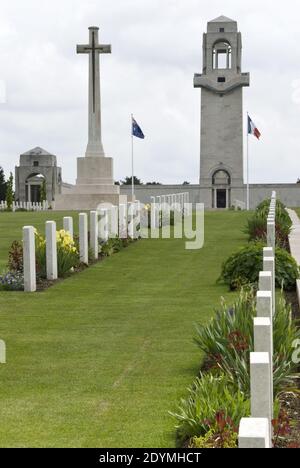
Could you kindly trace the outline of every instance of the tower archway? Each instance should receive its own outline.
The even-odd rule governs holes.
[[[212,204],[214,208],[225,209],[230,206],[230,197],[231,177],[230,173],[226,169],[220,168],[215,170],[212,176],[212,187],[213,185],[212,194]]]
[[[25,187],[26,201],[34,203],[39,203],[41,200],[41,191],[44,180],[46,183],[46,179],[44,175],[40,173],[31,173],[26,179],[25,183]]]

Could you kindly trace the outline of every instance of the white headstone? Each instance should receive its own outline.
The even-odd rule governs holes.
[[[53,221],[47,221],[46,224],[46,264],[47,280],[56,280],[58,276],[57,253],[56,227],[56,223]]]
[[[272,292],[270,291],[258,291],[257,294],[257,316],[260,317],[266,317],[272,320]]]
[[[69,234],[72,239],[74,238],[73,227],[73,218],[71,217],[64,217],[63,220],[63,227],[66,232],[69,233]]]
[[[275,252],[275,245],[276,241],[275,234],[275,222],[273,221],[271,222],[267,222],[267,242],[268,246],[272,247],[274,252]]]
[[[272,275],[270,271],[264,271],[259,273],[259,290],[262,291],[272,291]]]
[[[138,239],[141,233],[140,231],[141,229],[141,204],[139,200],[135,201],[135,207],[134,228],[134,238],[137,239]]]
[[[100,216],[99,227],[99,237],[103,242],[107,242],[109,238],[109,222],[108,209],[104,208],[102,210],[101,208],[99,212]]]
[[[249,449],[253,448],[256,449],[267,448],[271,448],[270,444],[269,423],[267,418],[242,418],[240,422],[239,431],[239,448],[243,449]]]
[[[32,292],[36,291],[36,267],[35,244],[35,237],[34,228],[31,226],[23,226],[23,259],[24,281],[24,291],[28,292]]]
[[[264,352],[255,352],[250,354],[250,381],[251,403],[251,416],[257,418],[267,418],[269,423],[270,444],[271,446],[271,436],[272,430],[271,426],[272,414],[272,401],[270,377],[271,373],[270,366],[270,358],[268,353]]]
[[[127,205],[125,204],[120,204],[119,207],[119,237],[122,239],[126,239],[128,235],[127,230]]]
[[[134,239],[134,226],[135,208],[135,204],[136,203],[132,202],[128,204],[128,217],[127,215],[128,223],[128,236],[132,239]]]
[[[272,255],[272,257],[264,257],[263,262],[263,267],[264,271],[266,271],[271,272],[272,280],[272,306],[273,314],[274,316],[275,310],[276,299],[275,292],[276,288],[275,287],[275,259]]]
[[[271,402],[271,409],[273,415],[273,328],[271,320],[269,318],[261,317],[255,317],[254,320],[254,352],[267,352],[270,357],[270,370]]]
[[[93,257],[96,261],[98,258],[98,254],[99,250],[98,243],[98,215],[97,211],[91,211],[90,214],[90,246],[93,253]]]
[[[85,213],[80,213],[79,216],[79,237],[80,257],[80,261],[83,263],[88,264],[88,229],[87,214]]]
[[[119,229],[118,222],[118,207],[116,206],[112,206],[110,210],[110,235],[112,238],[116,238],[118,235],[118,227]]]

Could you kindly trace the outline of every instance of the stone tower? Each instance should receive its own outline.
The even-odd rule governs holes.
[[[207,32],[203,36],[203,74],[196,74],[194,78],[194,87],[202,89],[201,94],[201,148],[200,171],[200,185],[204,203],[207,207],[224,208],[231,206],[234,196],[244,199],[243,178],[243,92],[242,88],[249,85],[249,73],[242,73],[241,69],[242,63],[242,45],[241,34],[238,30],[237,22],[226,17],[221,16],[207,23]]]

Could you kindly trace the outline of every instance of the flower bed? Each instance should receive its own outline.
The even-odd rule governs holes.
[[[74,241],[66,231],[61,230],[56,232],[57,246],[57,254],[58,276],[60,280],[86,269],[88,265],[81,263],[79,256],[79,238],[75,236]],[[23,247],[22,242],[17,241],[13,241],[9,253],[9,257],[7,267],[7,271],[0,275],[0,290],[11,291],[24,291],[23,261]],[[46,239],[36,229],[35,234],[36,256],[37,290],[42,290],[46,289],[55,283],[55,281],[47,280],[46,267]],[[103,259],[112,255],[130,245],[134,240],[129,238],[123,239],[117,238],[111,238],[106,242],[99,242],[99,254],[98,261],[102,261]],[[93,259],[92,252],[89,252],[89,265],[98,262]]]

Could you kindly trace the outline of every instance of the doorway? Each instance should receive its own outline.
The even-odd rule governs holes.
[[[225,189],[217,189],[216,200],[216,207],[222,209],[223,207],[223,209],[227,208],[227,190]]]

